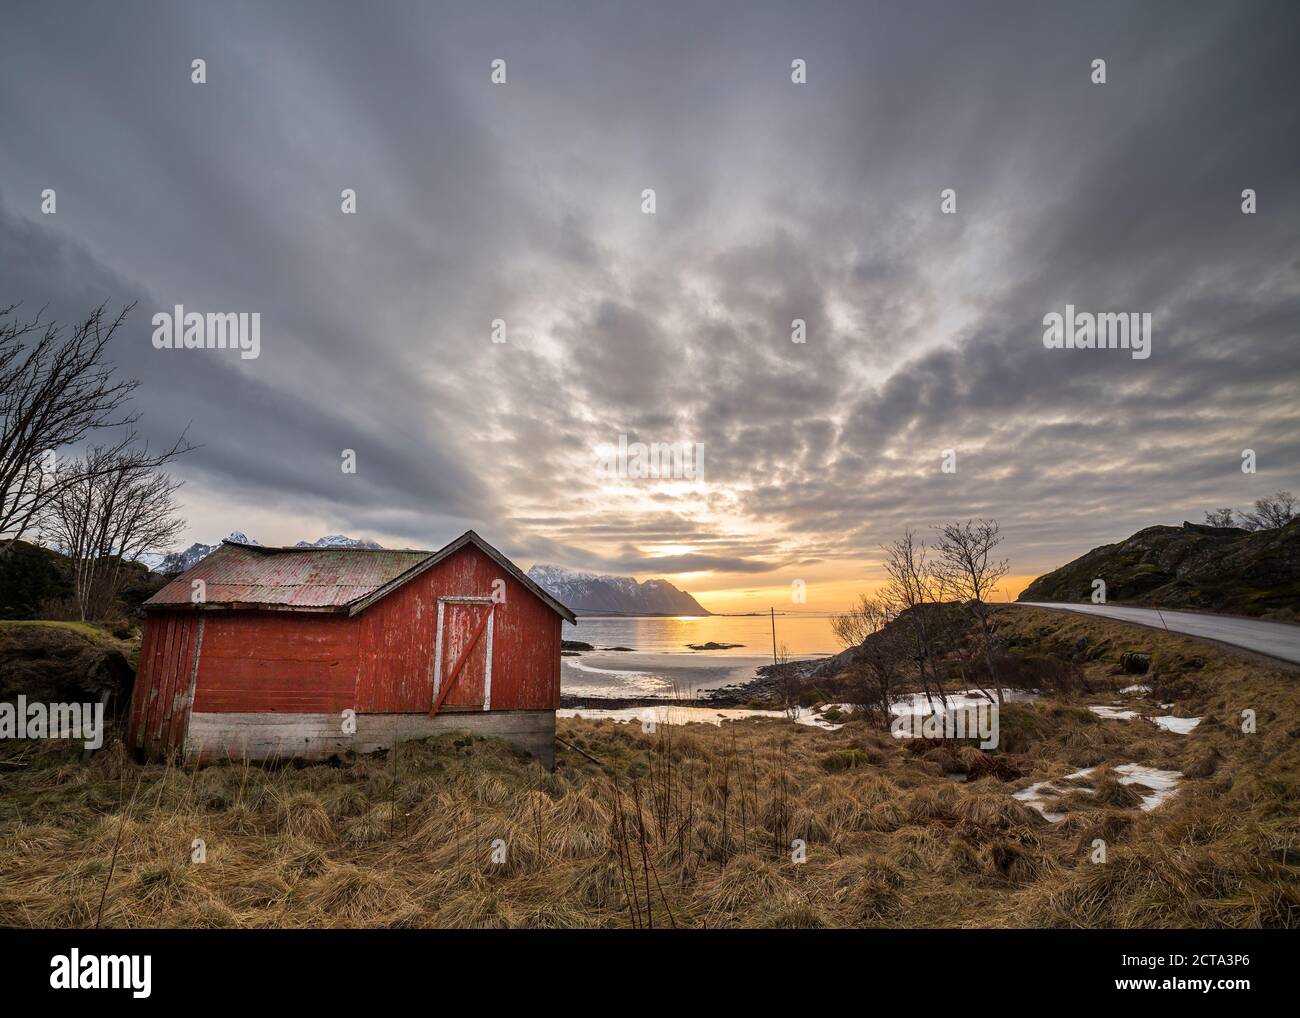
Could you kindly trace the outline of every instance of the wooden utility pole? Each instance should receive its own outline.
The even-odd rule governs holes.
[[[773,660],[774,667],[778,664],[775,628],[774,607],[770,607],[770,612],[772,632]]]

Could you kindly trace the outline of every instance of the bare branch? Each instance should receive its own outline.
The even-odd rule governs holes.
[[[147,447],[133,444],[90,448],[83,458],[68,462],[60,469],[69,476],[55,484],[55,495],[42,508],[40,519],[43,535],[71,560],[78,613],[82,620],[106,618],[114,607],[127,577],[128,563],[146,553],[170,547],[183,528],[174,496],[182,484],[158,469],[189,447],[183,437],[163,454],[151,454]]]
[[[114,319],[105,318],[106,303],[94,309],[85,320],[75,325],[68,336],[58,324],[42,322],[40,314],[26,322],[15,317],[16,304],[0,310],[0,551],[19,538],[63,488],[77,479],[72,472],[57,470],[57,452],[101,429],[132,424],[137,418],[126,406],[138,382],[115,378],[112,364],[107,361],[107,346],[135,304],[127,305]]]

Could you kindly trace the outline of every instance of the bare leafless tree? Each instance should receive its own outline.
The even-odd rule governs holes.
[[[1008,574],[1008,560],[996,558],[996,550],[1002,540],[998,523],[994,520],[979,519],[941,525],[936,546],[940,556],[936,569],[946,599],[956,600],[972,620],[980,654],[996,692],[998,701],[1002,701],[1002,689],[996,673],[995,662],[997,643],[991,600],[999,582]],[[989,692],[980,685],[980,689],[987,697]]]
[[[111,320],[105,316],[105,304],[95,309],[68,334],[58,324],[42,322],[40,314],[26,322],[16,317],[17,304],[0,309],[0,553],[23,535],[47,504],[76,476],[69,471],[57,471],[56,452],[104,428],[131,424],[136,418],[125,408],[137,382],[118,379],[106,359],[107,346],[133,306],[129,305]]]
[[[1243,526],[1249,530],[1262,530],[1280,528],[1296,517],[1296,498],[1290,491],[1280,490],[1270,495],[1256,500],[1253,505],[1253,510],[1242,513]]]
[[[858,648],[870,637],[881,630],[887,622],[883,600],[860,594],[859,602],[843,613],[831,618],[831,627],[838,641],[847,649]]]
[[[908,528],[902,537],[884,547],[887,581],[881,594],[897,613],[897,623],[908,648],[907,655],[916,666],[920,685],[933,710],[935,695],[945,707],[948,699],[943,684],[942,658],[950,637],[942,612],[941,585],[926,545]]]
[[[148,552],[163,550],[172,544],[184,526],[174,496],[182,484],[158,468],[184,449],[179,443],[159,456],[140,446],[91,447],[83,457],[65,462],[58,470],[67,472],[69,480],[56,479],[55,495],[42,509],[38,520],[43,538],[69,557],[72,566],[74,595],[80,620],[101,619],[110,615],[127,577],[127,564]]]
[[[1271,495],[1255,500],[1252,509],[1239,512],[1230,507],[1221,508],[1205,512],[1206,525],[1218,527],[1236,527],[1250,531],[1255,531],[1280,528],[1296,518],[1297,498],[1288,490],[1279,490]]]
[[[842,645],[853,653],[848,667],[849,679],[849,697],[855,708],[885,727],[890,723],[894,692],[901,682],[903,666],[908,657],[905,644],[898,627],[889,627],[894,614],[885,599],[861,595],[857,604],[845,612],[832,618],[832,628]]]
[[[1238,526],[1234,521],[1234,510],[1230,506],[1205,512],[1206,525],[1215,527],[1228,528]]]
[[[791,656],[787,642],[782,642],[775,656],[773,671],[777,696],[786,714],[793,719],[798,716],[800,704],[799,699],[802,688],[802,683],[798,667],[790,662]]]

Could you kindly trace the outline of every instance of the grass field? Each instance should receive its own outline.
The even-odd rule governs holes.
[[[775,719],[657,729],[562,719],[557,768],[548,774],[497,742],[450,736],[332,765],[265,767],[226,765],[197,770],[137,765],[112,746],[83,761],[77,747],[0,742],[0,924],[45,927],[123,926],[776,927],[865,926],[1300,927],[1300,675],[1184,638],[1081,616],[1015,609],[1002,618],[1017,654],[1073,656],[1084,678],[1082,690],[1002,709],[1000,750],[985,754],[969,745],[896,740],[855,720],[832,733]],[[1167,712],[1205,719],[1188,735],[1172,734],[1142,721],[1103,720],[1088,710],[1136,680],[1153,688],[1138,704],[1173,703]],[[1175,796],[1150,813],[1137,808],[1142,788],[1118,783],[1110,768],[1132,762],[1184,774]],[[1091,767],[1087,780],[1060,783],[1055,825],[1013,797],[1015,790]],[[1151,674],[1141,678],[1118,673],[1124,651],[1151,653]],[[1256,733],[1242,732],[1242,710],[1254,711]],[[205,843],[206,861],[192,862],[195,838]],[[1106,862],[1093,862],[1103,840]]]
[[[61,630],[79,634],[88,638],[98,640],[108,639],[103,627],[91,623],[68,621],[34,620],[0,620],[0,633],[7,631],[16,631],[33,628]]]

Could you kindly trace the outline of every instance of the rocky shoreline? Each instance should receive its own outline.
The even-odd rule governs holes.
[[[834,658],[820,658],[788,662],[782,665],[761,665],[752,679],[705,691],[703,696],[694,698],[648,697],[609,697],[593,695],[561,694],[560,708],[609,709],[662,706],[703,707],[734,707],[773,708],[779,705],[778,681],[784,669],[793,670],[795,679],[801,682],[819,672],[821,667]]]
[[[759,666],[752,678],[720,687],[697,691],[700,695],[693,697],[650,696],[638,697],[605,696],[592,694],[561,693],[560,708],[612,709],[666,706],[735,708],[740,707],[767,709],[778,707],[782,698],[778,687],[783,676],[788,673],[797,685],[801,685],[811,678],[839,672],[848,652],[840,654]],[[561,656],[574,657],[591,652],[634,651],[631,647],[599,647],[585,641],[562,640]],[[691,651],[735,649],[744,644],[710,642],[686,645]]]

